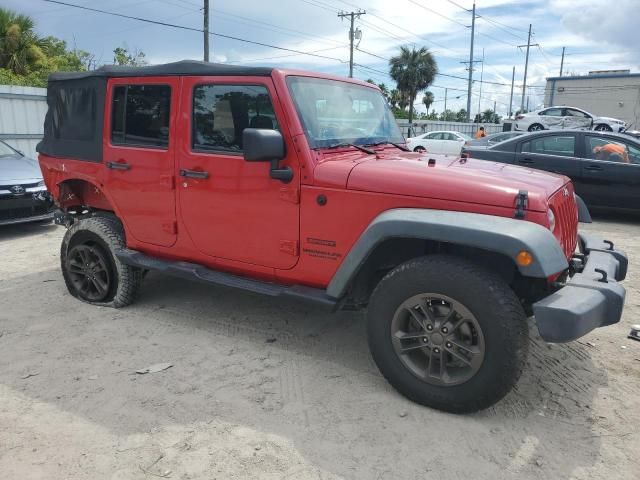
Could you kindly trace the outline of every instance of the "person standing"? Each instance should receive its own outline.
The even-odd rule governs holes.
[[[475,139],[479,139],[485,137],[486,135],[484,126],[480,126],[478,130],[475,134]]]

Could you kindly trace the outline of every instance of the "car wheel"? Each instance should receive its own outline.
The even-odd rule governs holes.
[[[373,292],[368,308],[368,338],[372,355],[379,369],[392,386],[409,399],[427,406],[454,413],[474,412],[491,406],[505,396],[516,383],[524,367],[528,350],[528,329],[525,313],[514,292],[495,274],[456,256],[433,255],[412,260],[395,268],[384,277]]]
[[[609,125],[605,124],[599,124],[594,127],[595,132],[596,131],[603,131],[612,132],[613,130]]]
[[[416,146],[413,151],[418,153],[422,153],[426,152],[426,148],[422,146]]]
[[[143,277],[142,270],[122,263],[115,255],[116,250],[126,248],[122,227],[116,219],[105,217],[89,217],[75,222],[66,232],[61,247],[61,267],[66,286],[71,295],[87,303],[118,308],[131,304],[135,299]]]
[[[529,132],[544,130],[544,126],[538,123],[533,123],[528,129]]]

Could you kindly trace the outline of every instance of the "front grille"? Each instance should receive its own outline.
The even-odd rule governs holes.
[[[40,182],[35,182],[37,183],[23,184],[17,183],[2,185],[0,185],[0,190],[8,190],[12,187],[18,185],[19,185],[26,189],[29,188],[33,188],[38,186]]]
[[[13,220],[32,217],[48,214],[49,210],[48,205],[35,205],[37,206],[22,208],[17,208],[2,210],[0,210],[0,222],[7,220]]]
[[[556,219],[556,228],[554,233],[567,257],[570,258],[574,253],[577,243],[578,212],[575,198],[573,185],[570,183],[557,192],[551,197],[549,202]]]

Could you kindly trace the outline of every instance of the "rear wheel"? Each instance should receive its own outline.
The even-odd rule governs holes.
[[[422,153],[426,152],[426,148],[422,146],[416,146],[413,151],[418,153]]]
[[[599,124],[594,127],[595,132],[596,131],[603,131],[612,132],[613,130],[609,125],[605,124]]]
[[[544,126],[538,123],[533,123],[528,129],[529,132],[544,130]]]
[[[458,257],[435,255],[412,260],[394,269],[381,280],[371,297],[368,313],[368,330],[369,344],[374,360],[385,377],[401,394],[418,403],[450,412],[459,413],[472,412],[491,406],[505,396],[517,382],[526,360],[528,343],[528,331],[525,313],[512,290],[495,274]]]
[[[115,251],[126,247],[122,227],[116,219],[108,217],[90,217],[75,222],[66,232],[61,247],[61,267],[67,288],[73,296],[88,303],[118,308],[131,304],[135,299],[143,277],[141,269],[126,265],[119,261],[115,255]]]

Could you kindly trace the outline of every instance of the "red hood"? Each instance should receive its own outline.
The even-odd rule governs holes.
[[[461,160],[456,157],[428,154],[392,153],[388,150],[375,156],[362,153],[349,152],[333,154],[316,167],[316,180],[323,184],[355,190],[446,200],[504,207],[512,207],[518,192],[523,189],[528,192],[529,201],[528,210],[546,212],[549,197],[569,181],[567,177],[506,164],[474,159]],[[429,159],[435,159],[435,165],[429,167]]]

